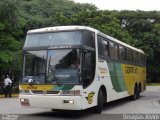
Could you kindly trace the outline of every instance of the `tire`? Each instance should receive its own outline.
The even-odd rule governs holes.
[[[139,98],[140,96],[140,91],[138,87],[136,86],[135,85],[134,91],[134,95],[131,96],[131,100],[135,100]]]
[[[99,114],[102,112],[103,106],[103,94],[102,90],[99,90],[98,95],[97,104],[98,105],[93,108],[93,112]]]
[[[136,95],[137,98],[135,99],[139,99],[140,97],[140,89],[141,88],[137,87],[137,97]]]

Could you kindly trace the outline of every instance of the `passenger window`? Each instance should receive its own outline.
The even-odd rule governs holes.
[[[136,63],[136,52],[133,52],[133,62]]]
[[[137,54],[137,64],[139,64],[140,63],[139,54],[138,52]]]
[[[136,54],[136,63],[138,64],[139,63],[138,54],[137,52]]]
[[[133,52],[131,50],[127,49],[127,60],[128,62],[132,62],[133,60]]]
[[[126,60],[126,50],[123,46],[119,46],[119,59],[122,60]]]
[[[115,47],[113,42],[109,42],[109,46],[110,50],[109,48],[110,53],[110,57],[113,59],[114,59],[115,53]]]
[[[119,57],[119,46],[117,45],[115,45],[115,59],[119,60],[118,59]]]
[[[95,42],[93,41],[95,41],[94,37],[95,39],[94,34],[95,33],[85,30],[83,31],[84,35],[84,44],[90,47],[95,48]]]
[[[98,38],[98,54],[102,56],[103,54],[103,50],[102,39],[99,35]]]
[[[143,58],[144,56],[144,65],[146,65],[146,58],[144,54]]]
[[[130,50],[130,62],[133,62],[133,52],[134,51]]]
[[[98,37],[98,51],[99,55],[105,57],[109,57],[109,45],[108,41],[107,41],[103,38],[99,36]]]
[[[139,55],[140,64],[142,65],[142,60],[143,62],[142,58],[142,54]]]
[[[105,57],[109,57],[109,45],[108,41],[103,41],[104,54]]]

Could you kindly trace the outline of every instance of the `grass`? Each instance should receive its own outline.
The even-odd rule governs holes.
[[[147,86],[160,86],[160,83],[147,83]]]

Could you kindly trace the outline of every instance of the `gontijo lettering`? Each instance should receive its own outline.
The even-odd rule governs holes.
[[[138,71],[139,70],[135,67],[130,66],[126,66],[125,68],[125,72],[129,74],[134,73],[135,75]]]

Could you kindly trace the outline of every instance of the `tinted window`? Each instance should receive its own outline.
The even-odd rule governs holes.
[[[127,49],[127,61],[132,62],[133,60],[133,52],[131,50]]]
[[[46,61],[47,51],[27,51],[27,52],[24,57],[24,64],[23,75],[22,82],[24,83],[28,83],[28,82],[29,79],[33,79],[34,77],[35,83],[44,83],[45,79],[45,71],[47,60]]]
[[[130,62],[133,62],[133,52],[134,51],[130,50]]]
[[[99,55],[106,57],[109,57],[109,42],[105,39],[99,36],[98,37],[98,51]]]
[[[109,49],[110,53],[110,57],[114,59],[115,53],[115,47],[113,42],[109,42],[110,50]]]
[[[27,36],[24,47],[33,47],[44,46],[59,45],[80,45],[81,43],[82,38],[81,31],[75,31],[73,32],[63,32],[49,33],[33,34],[31,34],[27,35]]]
[[[79,50],[77,49],[67,49],[65,50],[48,50],[47,69],[47,82],[49,83],[66,84],[78,84],[79,80],[80,76],[79,78],[80,63]]]
[[[119,57],[119,46],[117,45],[115,45],[115,59],[118,59]]]
[[[98,54],[102,56],[103,56],[103,47],[102,40],[103,40],[101,36],[100,38],[98,35]]]
[[[144,58],[145,61],[144,61],[146,65],[146,58],[144,55],[145,59]]]
[[[94,33],[89,31],[83,31],[84,39],[84,43],[83,41],[84,45],[86,45],[90,47],[95,48],[95,40]]]
[[[142,58],[142,54],[139,54],[139,64],[143,65],[142,64],[142,60],[143,62]]]
[[[119,46],[119,59],[122,60],[126,60],[126,50],[123,46]]]
[[[138,52],[137,54],[137,64],[139,64],[140,63],[139,54]]]
[[[136,53],[136,63],[139,63],[139,55],[140,54]]]
[[[147,64],[146,63],[146,59],[144,55],[143,56],[144,60],[143,58],[144,62],[143,65]]]
[[[138,53],[136,51],[135,53],[134,51],[133,56],[134,63],[139,63]]]
[[[103,43],[104,55],[105,57],[109,57],[109,42],[104,40]]]
[[[95,74],[95,52],[93,51],[86,51],[88,52],[84,52],[83,55],[83,63],[84,61],[83,68],[83,87],[85,88],[91,84],[93,82]]]

